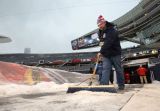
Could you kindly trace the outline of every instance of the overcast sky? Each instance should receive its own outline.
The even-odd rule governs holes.
[[[113,21],[127,12],[137,5],[141,0],[0,0],[0,35],[4,35],[10,37],[13,42],[0,44],[0,54],[7,53],[23,53],[25,48],[31,48],[31,53],[59,53],[74,52],[71,47],[71,40],[75,39],[97,28],[96,22],[99,15],[103,15],[108,21]],[[92,51],[96,49],[88,49]],[[81,50],[82,52],[89,50]]]

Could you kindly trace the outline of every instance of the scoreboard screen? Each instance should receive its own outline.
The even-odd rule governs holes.
[[[100,39],[99,41],[98,34],[96,33],[95,33],[85,36],[79,38],[71,41],[71,45],[73,50],[86,49],[87,48],[99,46]]]

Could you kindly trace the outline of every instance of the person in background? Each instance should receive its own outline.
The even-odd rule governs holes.
[[[93,68],[91,66],[89,72],[91,75],[93,72]]]
[[[128,84],[130,83],[130,74],[127,72],[125,72],[125,83]]]
[[[144,82],[147,83],[147,77],[146,79],[147,69],[146,68],[141,65],[140,65],[138,69],[136,70],[140,78],[141,84],[145,83]],[[143,81],[143,80],[144,80],[145,81]]]
[[[103,66],[102,61],[99,61],[99,64],[98,64],[96,72],[99,76],[99,83],[101,80],[102,76]],[[113,70],[111,70],[110,75],[110,82],[112,85],[114,80],[113,79],[114,77]]]

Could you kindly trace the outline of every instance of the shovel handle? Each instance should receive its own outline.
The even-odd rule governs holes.
[[[98,65],[100,57],[101,54],[99,52],[96,56],[96,64],[94,68],[94,70],[92,76],[94,77],[96,74],[96,72]]]

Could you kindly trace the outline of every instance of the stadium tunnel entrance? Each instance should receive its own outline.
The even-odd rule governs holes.
[[[137,70],[139,67],[141,65],[147,69],[146,77],[147,79],[147,83],[151,83],[151,78],[150,69],[149,69],[147,64],[135,64],[131,66],[124,66],[124,74],[127,73],[129,74],[129,80],[130,78],[129,84],[141,84],[139,74],[138,76]],[[126,81],[125,83],[127,83]]]
[[[124,70],[125,83],[132,84],[141,84],[140,78],[137,72],[137,70],[141,64],[144,68],[148,69],[147,70],[146,76],[147,80],[147,83],[151,83],[152,82],[151,79],[152,76],[151,75],[150,67],[148,66],[149,60],[147,57],[146,59],[144,59],[132,60],[124,64],[123,65]],[[127,73],[129,74],[129,78],[125,76],[126,72]],[[129,82],[126,81],[126,79],[129,79]]]

